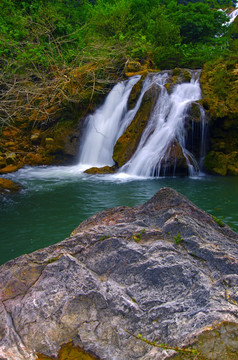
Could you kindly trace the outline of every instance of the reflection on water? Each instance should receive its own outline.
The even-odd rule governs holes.
[[[75,166],[69,167],[38,167],[21,169],[16,173],[7,175],[7,177],[22,184],[24,188],[19,194],[0,196],[0,225],[1,229],[0,252],[0,263],[25,253],[44,247],[62,240],[68,236],[78,224],[93,214],[104,209],[122,205],[131,206],[141,204],[150,198],[161,188],[165,186],[174,188],[185,195],[198,206],[218,217],[222,217],[224,221],[236,231],[238,231],[238,179],[234,177],[217,177],[205,176],[194,179],[185,177],[179,178],[134,178],[124,174],[116,175],[102,175],[98,176],[82,174],[82,170]]]

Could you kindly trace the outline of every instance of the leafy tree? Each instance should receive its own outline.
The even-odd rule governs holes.
[[[221,36],[226,32],[226,28],[222,25],[228,20],[226,14],[222,13],[224,12],[211,10],[208,5],[200,2],[190,3],[186,5],[180,5],[176,14],[173,14],[174,21],[180,28],[180,32],[184,43],[196,42],[208,42],[216,36]]]

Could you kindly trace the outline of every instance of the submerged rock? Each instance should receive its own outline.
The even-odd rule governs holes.
[[[85,173],[90,174],[102,174],[115,173],[117,169],[116,166],[105,166],[103,167],[92,167],[84,171]]]
[[[237,311],[238,299],[238,235],[227,226],[220,227],[210,215],[199,209],[187,199],[172,189],[162,188],[152,199],[141,205],[134,208],[120,207],[100,212],[87,220],[74,230],[70,238],[49,247],[10,261],[0,267],[0,291],[1,295],[0,316],[0,358],[11,360],[33,360],[40,353],[51,358],[57,356],[63,344],[72,343],[75,347],[82,348],[101,360],[153,360],[173,358],[178,359],[191,359],[191,352],[184,351],[177,353],[173,350],[157,348],[135,338],[130,334],[140,334],[151,342],[168,343],[170,347],[184,347],[195,348],[199,353],[197,359],[229,360],[238,358],[238,344],[236,340],[238,331]]]

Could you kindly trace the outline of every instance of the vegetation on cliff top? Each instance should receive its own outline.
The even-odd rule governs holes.
[[[124,76],[125,64],[132,60],[156,68],[166,68],[183,67],[196,68],[201,67],[208,61],[214,61],[221,57],[237,57],[237,25],[225,26],[228,11],[217,11],[221,8],[230,10],[235,3],[229,0],[207,0],[203,1],[171,0],[32,0],[27,1],[1,0],[0,8],[0,132],[3,132],[0,141],[0,156],[7,151],[19,151],[32,154],[36,152],[41,155],[33,160],[32,164],[51,162],[49,155],[60,153],[62,145],[54,144],[46,147],[47,139],[57,138],[62,126],[70,131],[87,112],[94,109],[116,81]],[[8,146],[12,141],[3,131],[8,125],[16,127],[5,132],[15,131],[15,137],[22,148]],[[45,132],[40,134],[41,142],[36,143],[33,128]]]
[[[178,66],[200,67],[204,62],[229,51],[229,44],[230,28],[223,25],[227,18],[226,13],[216,10],[221,7],[231,6],[232,2],[225,0],[187,1],[161,0],[120,0],[116,1],[100,0],[95,1],[83,0],[32,0],[28,1],[2,0],[0,6],[0,57],[1,75],[0,80],[1,98],[0,119],[2,124],[16,117],[25,110],[27,103],[27,111],[32,110],[35,118],[45,115],[43,121],[49,120],[56,109],[52,109],[53,104],[60,102],[64,99],[80,102],[83,98],[90,102],[92,95],[92,89],[101,91],[99,86],[95,89],[95,82],[112,82],[111,72],[121,73],[121,66],[127,59],[142,60],[150,56],[158,68],[170,68]],[[85,93],[85,89],[80,89],[72,94],[68,88],[68,84],[72,77],[71,71],[75,68],[80,68],[83,75],[91,73],[90,84],[86,83],[86,88],[90,87],[90,91]],[[84,81],[80,75],[79,83]]]

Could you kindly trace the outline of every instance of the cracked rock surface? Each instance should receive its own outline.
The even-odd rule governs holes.
[[[30,360],[37,359],[37,352],[56,358],[62,344],[72,341],[74,345],[79,346],[102,360],[159,360],[171,358],[178,359],[190,359],[189,355],[176,353],[172,350],[166,350],[154,347],[136,339],[131,334],[140,334],[151,341],[168,344],[173,347],[182,346],[194,347],[200,352],[198,359],[238,359],[238,235],[227,226],[221,227],[206,213],[199,209],[186,198],[172,189],[162,188],[154,197],[144,204],[134,208],[120,207],[100,212],[82,223],[73,232],[70,238],[49,247],[10,261],[0,267],[0,360]]]

